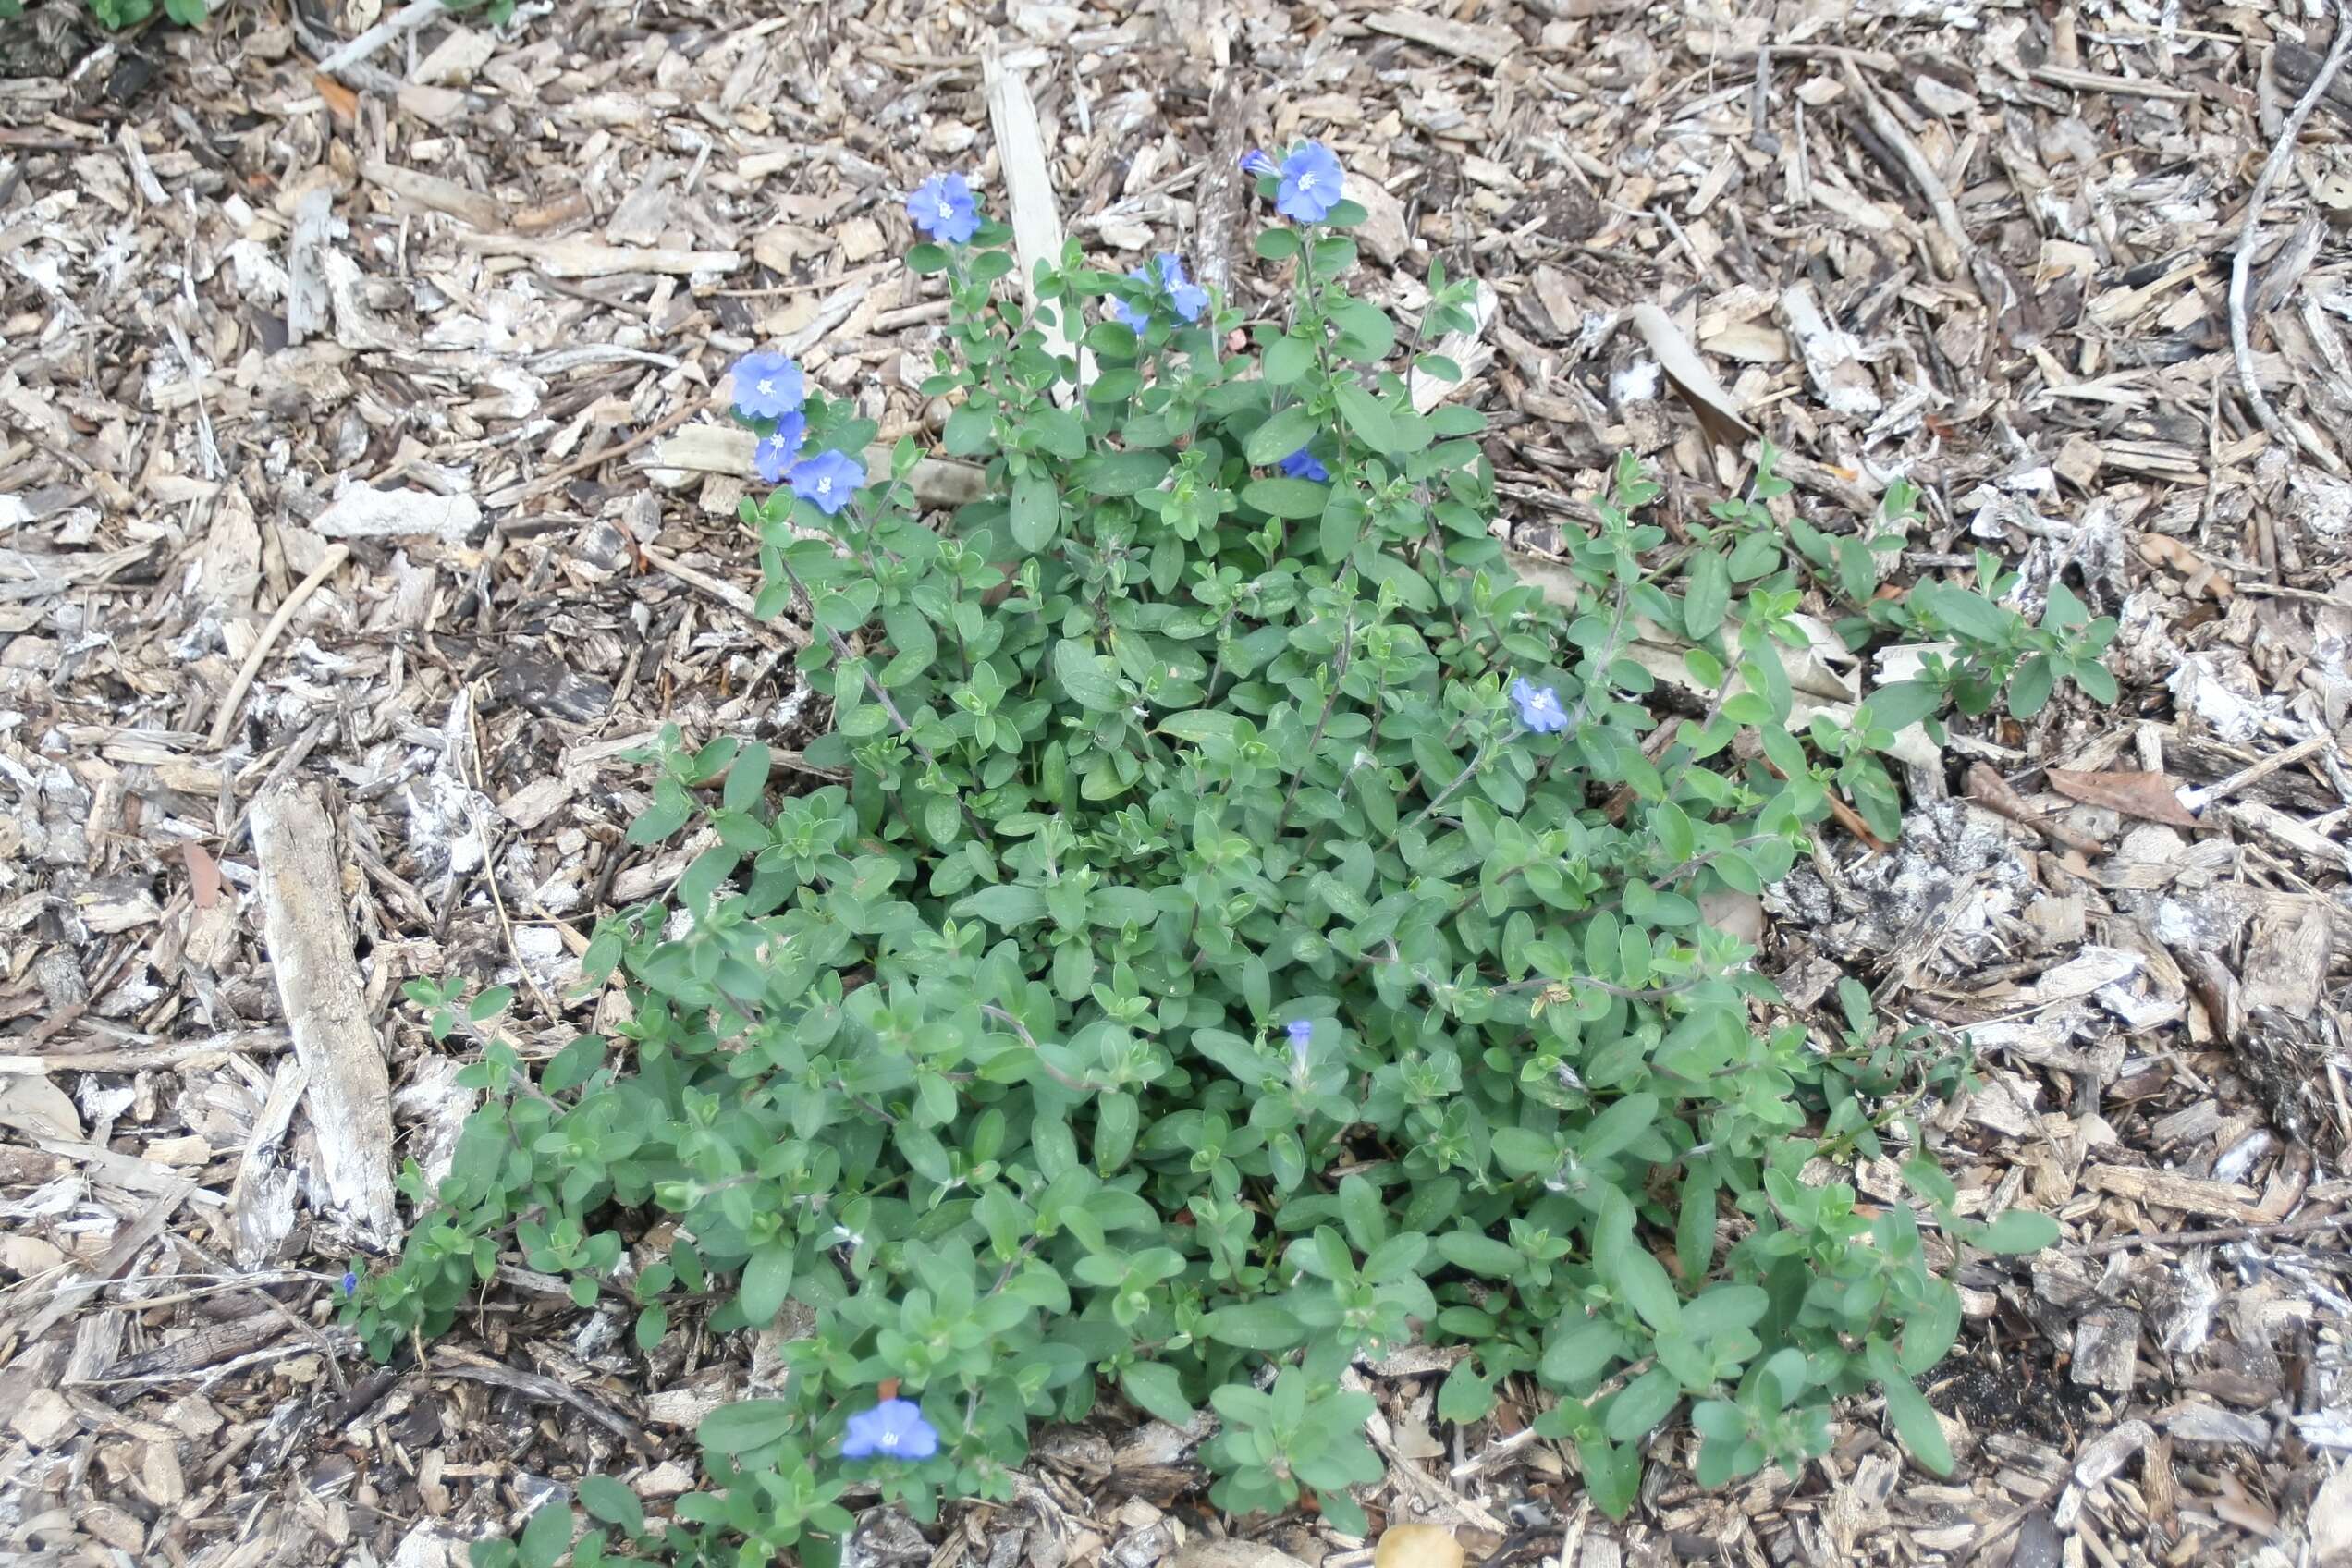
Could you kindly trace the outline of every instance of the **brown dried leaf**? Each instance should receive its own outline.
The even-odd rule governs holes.
[[[2045,835],[2055,843],[2087,855],[2105,854],[2107,846],[2046,816],[2022,797],[1997,771],[1982,761],[1973,763],[1966,774],[1967,797],[1985,808]]]
[[[358,113],[359,98],[355,92],[325,73],[313,72],[312,78],[313,86],[336,119],[347,125],[355,122]]]
[[[2208,594],[2217,602],[2227,603],[2237,592],[2230,579],[2180,539],[2162,533],[2144,533],[2137,536],[2137,548],[2144,561],[2180,573],[2186,580],[2186,590],[2192,597]]]
[[[2125,815],[2176,827],[2196,827],[2200,820],[2179,802],[2176,793],[2181,782],[2162,773],[2137,771],[2081,772],[2052,768],[2045,771],[2052,788],[2059,793],[2081,802],[2113,810]]]
[[[224,880],[215,861],[204,849],[191,842],[182,845],[182,853],[193,884],[193,901],[198,910],[210,909],[217,903],[224,887]]]

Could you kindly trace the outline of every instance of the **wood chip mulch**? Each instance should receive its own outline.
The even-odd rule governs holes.
[[[586,1468],[618,1472],[656,1503],[691,1485],[693,1421],[773,1376],[771,1347],[705,1339],[641,1358],[619,1321],[512,1274],[419,1366],[375,1369],[332,1322],[343,1260],[395,1242],[394,1164],[445,1156],[468,1101],[398,989],[419,975],[515,984],[525,1042],[552,1050],[594,1017],[564,999],[597,913],[659,889],[677,864],[622,846],[646,778],[624,755],[665,723],[797,747],[826,717],[790,673],[801,630],[748,617],[756,568],[733,516],[751,472],[718,404],[724,366],[750,346],[779,345],[885,426],[929,439],[944,411],[915,393],[945,305],[903,266],[905,190],[952,166],[1000,205],[1011,168],[1042,178],[1070,234],[1122,270],[1164,247],[1250,293],[1239,150],[1322,137],[1366,204],[1369,288],[1410,316],[1432,259],[1487,285],[1465,396],[1488,411],[1513,545],[1550,552],[1624,447],[1656,466],[1670,527],[1746,480],[1658,372],[1696,355],[1739,416],[1774,439],[1806,517],[1851,532],[1897,474],[1926,494],[1893,582],[1994,557],[2121,619],[2113,708],[2065,693],[2031,722],[1967,723],[1905,767],[1913,815],[1883,854],[1838,831],[1765,905],[1764,962],[1830,1036],[1840,974],[1863,978],[1889,1023],[1969,1032],[1980,1084],[1932,1118],[1969,1207],[2052,1211],[2065,1239],[2041,1256],[1962,1260],[1963,1345],[1927,1382],[1962,1464],[1942,1482],[1906,1465],[1875,1407],[1850,1409],[1823,1463],[1709,1496],[1661,1462],[1634,1520],[1602,1520],[1514,1395],[1498,1425],[1456,1430],[1431,1412],[1446,1356],[1415,1352],[1360,1371],[1382,1403],[1380,1519],[1448,1525],[1477,1562],[2077,1564],[2352,1563],[2352,1182],[2345,1169],[2352,971],[2352,81],[2322,9],[2108,0],[1714,8],[1565,0],[1391,10],[1275,0],[913,5],[529,4],[502,32],[438,8],[232,2],[207,28],[99,35],[63,0],[0,28],[0,1554],[105,1564],[446,1563]],[[855,1562],[1145,1568],[1231,1525],[1329,1568],[1369,1560],[1309,1520],[1219,1522],[1199,1492],[1198,1434],[1102,1422],[1047,1436],[1013,1505],[953,1511],[932,1531],[871,1510]],[[1889,675],[1829,656],[1804,692],[1833,704]],[[1874,1201],[1901,1201],[1892,1166],[1841,1171]]]

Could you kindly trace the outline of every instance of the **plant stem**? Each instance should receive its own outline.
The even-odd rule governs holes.
[[[1403,833],[1418,826],[1455,793],[1463,785],[1482,769],[1494,754],[1497,743],[1491,740],[1484,743],[1464,768],[1412,818],[1399,827],[1379,847],[1383,851],[1393,846]]]

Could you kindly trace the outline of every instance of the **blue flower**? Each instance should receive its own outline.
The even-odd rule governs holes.
[[[802,372],[794,361],[780,353],[761,351],[748,354],[731,368],[735,412],[747,419],[775,419],[800,410],[803,401]]]
[[[1243,172],[1257,177],[1279,175],[1280,170],[1271,158],[1262,149],[1253,148],[1240,158],[1239,166]]]
[[[878,1457],[921,1460],[930,1458],[938,1449],[938,1436],[913,1402],[892,1398],[849,1418],[841,1449],[842,1457],[856,1459]]]
[[[360,1281],[356,1271],[347,1270],[341,1280],[341,1291],[347,1296],[355,1295]]]
[[[933,239],[961,246],[971,239],[978,225],[975,201],[962,175],[952,173],[933,177],[907,197],[905,206],[915,227]]]
[[[1314,1027],[1312,1021],[1302,1019],[1290,1022],[1286,1026],[1291,1059],[1294,1073],[1305,1074],[1308,1064],[1308,1056]]]
[[[1511,699],[1516,704],[1521,723],[1529,730],[1539,733],[1559,732],[1566,728],[1569,717],[1561,704],[1554,688],[1535,686],[1524,678],[1515,678],[1510,689]]]
[[[1186,323],[1197,320],[1209,300],[1207,291],[1188,279],[1181,257],[1171,252],[1159,252],[1152,262],[1131,272],[1129,276],[1168,298],[1176,314]],[[1113,312],[1116,319],[1140,335],[1148,325],[1149,314],[1123,300],[1114,303]]]
[[[1321,483],[1329,479],[1329,469],[1306,448],[1302,448],[1281,459],[1279,467],[1284,475]]]
[[[772,433],[761,438],[754,449],[753,459],[758,475],[766,484],[781,484],[799,453],[806,435],[806,418],[798,411],[778,417]]]
[[[828,516],[835,515],[850,503],[855,490],[866,481],[863,461],[837,450],[827,450],[794,465],[790,472],[790,486],[797,496],[810,501]]]
[[[1310,141],[1300,145],[1285,158],[1280,168],[1280,180],[1276,203],[1280,214],[1304,223],[1320,223],[1343,197],[1345,174],[1335,155],[1320,142]]]

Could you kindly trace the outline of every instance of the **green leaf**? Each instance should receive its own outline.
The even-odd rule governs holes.
[[[1903,1372],[1912,1376],[1924,1375],[1942,1361],[1956,1341],[1962,1322],[1962,1301],[1956,1289],[1945,1280],[1929,1280],[1927,1302],[1904,1322],[1900,1339],[1898,1360]]]
[[[1891,730],[1900,731],[1927,717],[1941,706],[1942,696],[1927,682],[1915,680],[1891,683],[1877,688],[1868,697],[1868,705],[1879,723]]]
[[[2119,692],[2116,678],[2104,665],[2092,658],[2081,658],[2073,661],[2069,667],[2074,679],[2087,696],[2102,704],[2113,704],[2118,700]]]
[[[2021,1254],[2038,1251],[2052,1245],[2059,1239],[2060,1228],[2053,1217],[2036,1211],[2012,1208],[2002,1213],[1983,1228],[1974,1239],[1978,1247],[1995,1254]]]
[[[1731,577],[1727,561],[1721,555],[1710,550],[1696,556],[1689,570],[1683,607],[1685,631],[1695,639],[1709,637],[1720,627],[1730,602]]]
[[[1924,1467],[1939,1476],[1950,1475],[1954,1461],[1934,1411],[1900,1366],[1891,1347],[1883,1340],[1872,1337],[1866,1345],[1866,1366],[1880,1384],[1887,1411],[1903,1443]]]
[[[1530,1130],[1517,1127],[1498,1128],[1491,1136],[1491,1151],[1496,1162],[1505,1173],[1514,1178],[1548,1175],[1561,1165],[1561,1150],[1551,1138]]]
[[[1654,1368],[1630,1383],[1612,1399],[1603,1423],[1603,1431],[1614,1441],[1628,1442],[1649,1432],[1670,1415],[1683,1396],[1681,1382],[1663,1367]]]
[[[1262,361],[1262,377],[1271,386],[1284,386],[1293,383],[1314,367],[1314,352],[1310,344],[1296,337],[1287,336],[1278,338],[1266,349]]]
[[[1528,1262],[1521,1253],[1507,1244],[1473,1231],[1463,1230],[1441,1233],[1432,1238],[1432,1244],[1440,1256],[1456,1267],[1485,1277],[1505,1280],[1516,1278]]]
[[[1196,744],[1213,741],[1230,742],[1234,739],[1238,720],[1234,715],[1219,710],[1194,710],[1166,716],[1158,726],[1158,732]]]
[[[1121,497],[1155,488],[1172,465],[1165,454],[1149,450],[1095,453],[1072,464],[1072,475],[1088,493]]]
[[[1181,1377],[1174,1367],[1157,1362],[1135,1362],[1121,1371],[1121,1388],[1130,1401],[1148,1414],[1171,1426],[1182,1427],[1189,1425],[1195,1412],[1182,1395]]]
[[[1393,321],[1378,308],[1351,298],[1337,300],[1329,310],[1330,319],[1341,334],[1337,347],[1346,357],[1365,363],[1384,360],[1393,348],[1396,329]]]
[[[570,1549],[575,1518],[568,1502],[558,1497],[544,1504],[531,1517],[519,1536],[517,1559],[521,1568],[553,1568]]]
[[[795,1247],[791,1241],[771,1241],[754,1249],[741,1277],[739,1300],[746,1321],[754,1329],[771,1324],[789,1294],[794,1273]]]
[[[1336,388],[1336,398],[1340,411],[1348,427],[1366,446],[1375,451],[1385,454],[1395,450],[1398,445],[1396,430],[1389,410],[1360,386],[1353,383],[1342,383]]]
[[[1207,1314],[1201,1327],[1209,1339],[1243,1349],[1269,1352],[1286,1349],[1300,1342],[1305,1337],[1306,1328],[1292,1309],[1276,1301],[1259,1301],[1220,1307]]]
[[[1060,523],[1060,496],[1050,476],[1032,473],[1017,479],[1012,484],[1009,521],[1013,541],[1022,550],[1034,554],[1046,548],[1059,533]]]
[[[1386,1283],[1412,1273],[1430,1247],[1428,1238],[1418,1232],[1408,1231],[1390,1238],[1372,1247],[1360,1270],[1366,1281],[1376,1284]]]
[[[1300,238],[1294,230],[1280,227],[1268,227],[1259,232],[1254,243],[1256,253],[1262,259],[1271,262],[1281,262],[1296,255],[1300,249]]]
[[[1549,1341],[1538,1369],[1543,1378],[1560,1388],[1574,1389],[1597,1379],[1621,1358],[1625,1347],[1625,1336],[1613,1325],[1599,1318],[1577,1319]]]
[[[2009,710],[2014,717],[2023,720],[2035,717],[2046,704],[2053,690],[2056,672],[2052,659],[2046,655],[2037,655],[2020,663],[2013,677],[2007,693]]]
[[[592,1474],[582,1476],[579,1484],[580,1500],[591,1514],[598,1519],[619,1527],[630,1536],[641,1534],[645,1526],[643,1510],[637,1497],[625,1484],[609,1476]]]
[[[726,1454],[743,1453],[778,1440],[795,1428],[800,1419],[796,1408],[787,1400],[766,1398],[741,1401],[719,1406],[701,1420],[696,1430],[697,1442],[704,1449]]]
[[[1308,446],[1319,429],[1313,415],[1303,406],[1293,405],[1271,416],[1249,435],[1243,448],[1245,459],[1254,467],[1269,467]]]
[[[1930,614],[1960,637],[1995,644],[2006,642],[2018,619],[2013,613],[1992,603],[1980,594],[1943,583],[1922,583],[1912,592],[1915,599],[1925,596],[1925,606]]]
[[[968,895],[952,906],[951,913],[960,917],[975,917],[1005,929],[1045,918],[1048,911],[1042,892],[1030,887],[1007,884],[989,887]]]
[[[1113,711],[1121,705],[1116,670],[1109,659],[1091,652],[1083,643],[1065,638],[1055,644],[1054,675],[1065,692],[1083,706],[1096,712]]]
[[[1760,1320],[1770,1308],[1770,1294],[1758,1285],[1726,1283],[1710,1287],[1680,1307],[1680,1328],[1693,1339],[1703,1343],[1720,1335],[1745,1329]]]
[[[1329,500],[1329,486],[1304,479],[1286,477],[1268,477],[1253,480],[1239,494],[1243,502],[1274,517],[1294,520],[1321,517]]]
[[[1647,815],[1647,823],[1657,841],[1662,856],[1668,864],[1678,866],[1684,864],[1693,857],[1696,846],[1695,833],[1688,815],[1672,802],[1661,802],[1651,807]]]
[[[1662,1265],[1636,1240],[1616,1256],[1611,1272],[1621,1298],[1654,1329],[1661,1331],[1677,1326],[1681,1313],[1679,1298]]]
[[[1599,1508],[1611,1519],[1624,1519],[1639,1496],[1642,1463],[1638,1450],[1629,1445],[1612,1444],[1597,1436],[1578,1438],[1574,1448],[1586,1489]]]
[[[1453,1368],[1441,1386],[1436,1403],[1436,1410],[1439,1418],[1459,1425],[1466,1425],[1483,1419],[1493,1408],[1495,1398],[1492,1382],[1477,1374],[1474,1360],[1465,1358]]]
[[[723,810],[739,813],[750,811],[763,800],[770,774],[770,753],[766,743],[752,741],[742,747],[729,766],[722,793]]]
[[[1644,1092],[1626,1096],[1611,1104],[1586,1128],[1578,1144],[1578,1157],[1588,1165],[1610,1158],[1647,1133],[1656,1121],[1660,1105],[1657,1096]]]

